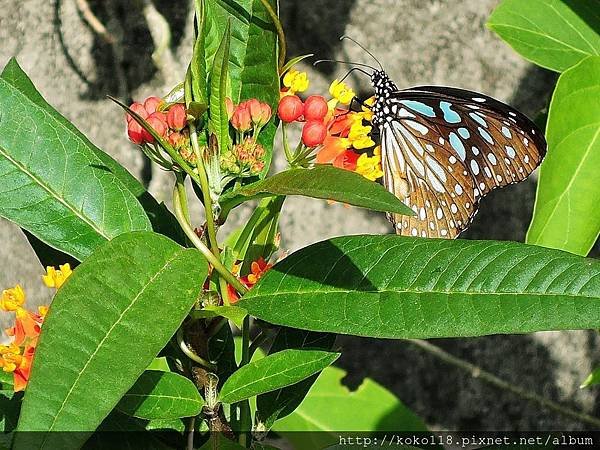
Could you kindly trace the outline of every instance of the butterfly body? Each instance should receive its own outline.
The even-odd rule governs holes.
[[[398,234],[425,237],[454,238],[467,228],[476,213],[480,199],[493,189],[524,180],[540,163],[546,151],[546,143],[540,130],[525,116],[507,105],[479,93],[453,88],[434,86],[425,86],[399,90],[384,71],[376,71],[370,76],[375,92],[372,123],[380,131],[382,166],[385,186],[415,212],[415,216],[388,215]]]

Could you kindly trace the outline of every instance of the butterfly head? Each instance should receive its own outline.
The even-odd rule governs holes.
[[[390,97],[394,92],[398,91],[398,87],[396,85],[390,78],[384,70],[375,70],[371,75],[371,82],[375,92],[375,102],[373,106],[373,111],[374,115],[373,120],[373,124],[377,126],[382,125],[385,118],[384,110]]]

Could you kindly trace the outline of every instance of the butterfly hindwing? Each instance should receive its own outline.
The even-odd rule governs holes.
[[[376,86],[375,123],[381,129],[382,161],[385,186],[416,212],[414,217],[395,215],[390,217],[398,234],[418,236],[454,238],[469,225],[476,212],[480,198],[493,189],[523,180],[538,166],[545,153],[546,144],[542,134],[528,118],[512,108],[490,97],[460,89],[432,86],[418,87],[400,91],[390,82],[385,80]]]

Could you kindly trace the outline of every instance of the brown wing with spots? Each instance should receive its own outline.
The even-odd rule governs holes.
[[[531,121],[514,109],[487,96],[454,88],[422,87],[399,92],[385,101],[389,115],[381,127],[384,182],[388,189],[400,198],[415,211],[416,217],[390,216],[398,234],[428,237],[454,238],[469,225],[476,213],[479,199],[493,189],[523,180],[539,165],[546,151],[546,144],[542,134]]]

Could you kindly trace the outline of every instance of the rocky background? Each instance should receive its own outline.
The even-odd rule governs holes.
[[[169,202],[170,176],[150,166],[125,138],[123,114],[105,96],[109,94],[127,100],[165,93],[183,77],[190,51],[192,10],[190,0],[156,1],[89,0],[89,7],[106,26],[113,42],[94,32],[83,18],[80,0],[0,0],[0,67],[14,55],[49,102],[70,119],[100,147],[107,151],[147,184],[156,198]],[[528,64],[485,28],[486,19],[498,0],[314,0],[281,0],[281,14],[289,42],[289,56],[314,52],[318,57],[370,62],[366,54],[348,41],[339,42],[340,35],[349,34],[375,53],[398,85],[435,84],[450,85],[480,91],[507,102],[534,118],[547,104],[556,76]],[[344,337],[338,340],[344,351],[339,365],[349,371],[348,384],[355,387],[367,374],[390,389],[434,428],[464,430],[543,430],[590,429],[589,424],[542,407],[494,387],[442,361],[408,342]],[[598,337],[592,332],[549,332],[529,335],[436,340],[435,344],[455,355],[472,362],[514,384],[589,414],[600,414],[595,390],[582,391],[577,387],[599,360]],[[383,215],[309,199],[291,198],[286,203],[281,227],[282,248],[292,251],[310,243],[336,235],[364,233],[389,233],[391,229]],[[523,240],[530,219],[536,184],[531,181],[495,192],[483,201],[478,216],[464,238]],[[19,281],[25,288],[31,304],[49,302],[49,294],[40,281],[42,268],[17,227],[0,219],[1,259],[0,288],[10,287]],[[312,93],[325,93],[330,80],[344,68],[323,64],[316,70],[308,64]],[[171,43],[153,60],[154,42],[162,40],[165,23],[171,27]],[[368,94],[368,80],[358,77],[350,80],[361,93]],[[239,210],[232,226],[248,217],[249,209]],[[274,168],[284,168],[282,152],[278,152]],[[9,317],[0,317],[0,324],[4,329]]]

